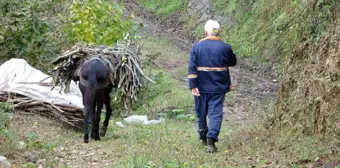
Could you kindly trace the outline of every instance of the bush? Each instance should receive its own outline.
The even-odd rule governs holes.
[[[6,127],[9,121],[12,114],[12,108],[11,104],[0,102],[0,135],[2,131],[5,130]]]
[[[122,4],[111,3],[106,1],[99,1],[87,0],[85,1],[73,1],[70,7],[69,15],[63,16],[66,22],[64,29],[68,36],[70,41],[75,42],[79,42],[92,43],[96,45],[104,44],[109,46],[114,45],[117,41],[122,39],[128,34],[133,35],[140,27],[140,25],[136,24],[132,21],[133,15],[127,18],[123,14],[123,9],[124,9]]]
[[[123,16],[123,8],[122,4],[113,3],[106,1],[99,2],[91,0],[81,1],[54,1],[32,0],[9,0],[0,2],[0,51],[0,63],[11,58],[22,58],[28,61],[28,63],[42,70],[47,70],[50,65],[45,63],[51,60],[59,54],[62,49],[67,48],[75,43],[81,42],[98,44],[111,45],[124,38],[126,34],[134,34],[138,29],[140,25],[134,24],[131,20],[133,15],[128,18]]]
[[[31,64],[44,67],[43,58],[49,58],[55,56],[60,49],[55,40],[53,32],[54,28],[50,21],[46,18],[46,14],[54,3],[52,2],[47,2],[39,0],[9,0],[0,2],[0,23],[1,21],[0,30],[0,50],[2,51],[0,54],[0,62],[14,57],[19,58],[24,58]]]

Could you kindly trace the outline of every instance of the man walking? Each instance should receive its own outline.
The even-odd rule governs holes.
[[[231,90],[231,81],[228,66],[235,66],[237,62],[236,57],[230,45],[224,42],[218,37],[220,29],[220,26],[218,22],[212,20],[208,20],[205,25],[204,30],[205,34],[205,38],[201,40],[193,46],[190,52],[190,58],[188,68],[189,88],[190,88],[195,100],[195,110],[198,120],[198,130],[199,138],[202,144],[207,145],[208,152],[212,153],[217,151],[215,144],[218,140],[223,117],[223,105],[225,94]],[[207,115],[209,118],[209,125],[207,125]]]

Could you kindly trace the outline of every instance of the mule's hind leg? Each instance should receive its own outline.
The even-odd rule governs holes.
[[[84,143],[88,143],[89,141],[89,109],[85,102],[85,95],[86,87],[82,85],[79,82],[79,88],[82,94],[83,99],[82,97],[82,99],[84,108],[84,121],[83,130],[84,134],[83,141]]]
[[[84,111],[85,115],[84,116],[84,135],[83,139],[84,143],[88,143],[89,141],[89,114],[88,110],[87,112],[88,108],[85,108]]]
[[[109,86],[108,90],[105,94],[104,102],[105,104],[106,110],[106,114],[102,129],[101,134],[100,132],[100,136],[104,137],[106,135],[107,127],[108,129],[109,120],[112,114],[112,110],[110,104],[111,102],[110,97],[110,93],[112,89],[112,86]]]
[[[92,127],[93,131],[91,137],[93,137],[94,140],[100,140],[99,133],[99,125],[100,121],[101,111],[103,107],[103,102],[101,101],[97,101],[97,109],[94,115],[93,129]]]
[[[94,100],[93,107],[92,106],[93,111],[89,114],[89,121],[91,124],[91,133],[90,137],[93,139],[95,139],[95,129],[96,131],[95,124],[95,116],[94,118],[96,111],[96,107],[98,107],[96,101],[97,100]]]

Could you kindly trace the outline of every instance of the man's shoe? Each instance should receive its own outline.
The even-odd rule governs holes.
[[[211,153],[217,152],[217,149],[215,145],[215,140],[213,139],[208,139],[207,142],[207,150],[210,154]]]
[[[201,138],[203,139],[200,139],[201,144],[205,146],[207,146],[207,139],[205,138]]]

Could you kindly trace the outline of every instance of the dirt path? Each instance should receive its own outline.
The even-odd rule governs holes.
[[[241,125],[253,122],[256,109],[271,100],[275,99],[275,96],[278,90],[278,84],[277,77],[273,72],[273,70],[270,65],[263,64],[261,65],[257,65],[250,59],[242,59],[238,58],[238,65],[230,68],[230,71],[232,79],[233,91],[229,95],[230,98],[225,102],[224,112],[227,120],[232,120]],[[162,38],[168,39],[170,41],[181,50],[188,53],[191,47],[198,39],[194,37],[186,36],[186,33],[180,28],[176,28],[176,26],[180,26],[180,22],[176,22],[176,18],[168,18],[168,21],[164,21],[159,17],[147,12],[141,8],[132,0],[125,0],[127,12],[132,11],[136,14],[136,21],[144,24],[144,28],[142,32],[152,35],[156,35]],[[179,79],[186,85],[187,82],[186,75],[183,79],[183,74],[179,74],[175,69],[179,67],[187,66],[187,58],[183,58],[183,60],[178,60],[174,61],[169,58],[169,61],[163,62],[159,64],[163,69],[169,70],[175,78]]]

